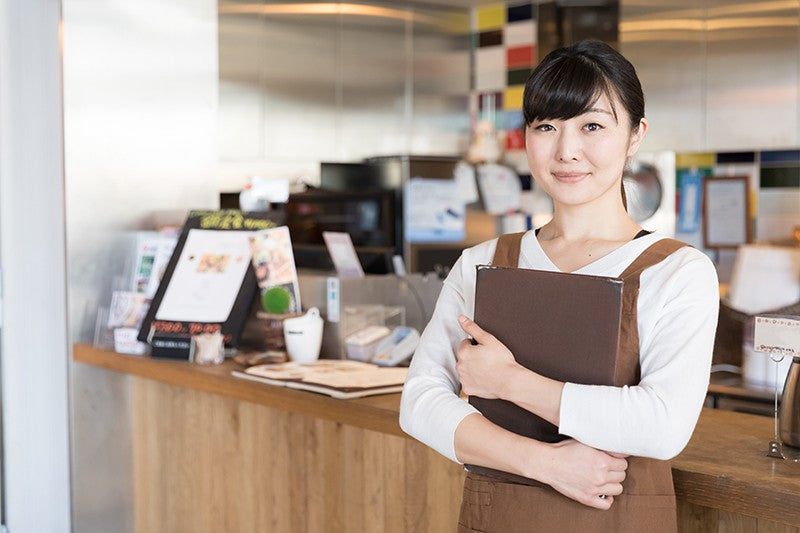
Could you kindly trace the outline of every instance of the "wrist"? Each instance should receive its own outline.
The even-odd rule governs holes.
[[[509,369],[504,377],[502,389],[500,392],[500,398],[513,403],[516,403],[521,400],[520,391],[526,390],[525,383],[531,372],[521,365],[515,362],[510,364]]]
[[[524,458],[520,465],[520,475],[546,484],[550,484],[551,476],[551,467],[554,462],[554,447],[550,444],[523,437],[523,450],[521,456]]]

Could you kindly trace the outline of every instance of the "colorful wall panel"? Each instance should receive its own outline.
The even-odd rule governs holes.
[[[472,95],[476,113],[473,120],[490,120],[505,139],[507,161],[523,174],[527,173],[524,151],[524,137],[522,129],[522,99],[524,84],[531,70],[535,66],[537,57],[536,46],[537,41],[536,4],[524,3],[493,4],[474,9],[473,13],[474,75]]]

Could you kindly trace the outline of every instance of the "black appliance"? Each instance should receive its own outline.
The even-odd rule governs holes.
[[[290,195],[286,204],[273,204],[272,208],[290,229],[296,267],[320,270],[333,270],[334,268],[323,239],[323,231],[345,232],[350,235],[365,273],[383,274],[392,272],[392,255],[402,255],[401,218],[398,211],[397,194],[392,190],[367,189],[344,191],[330,190],[320,188]],[[239,193],[225,192],[220,194],[220,208],[239,209]]]
[[[322,231],[336,231],[349,233],[365,272],[379,274],[393,272],[392,255],[401,255],[409,272],[430,271],[452,266],[464,247],[464,243],[414,244],[405,242],[403,235],[403,185],[412,178],[452,179],[454,169],[460,158],[452,156],[379,156],[352,163],[322,162],[320,166],[320,188],[290,195],[287,203],[272,206],[284,211],[286,223],[290,230],[297,268],[332,270],[333,266],[322,237]],[[238,208],[238,193],[222,193],[220,199],[222,208]]]
[[[285,207],[286,223],[290,230],[296,263],[299,268],[309,268],[327,270],[334,268],[324,243],[323,231],[347,232],[351,238],[365,272],[379,274],[392,272],[391,262],[393,255],[402,254],[402,242],[398,240],[398,227],[396,208],[396,196],[393,191],[369,190],[339,191],[318,189],[290,195]]]

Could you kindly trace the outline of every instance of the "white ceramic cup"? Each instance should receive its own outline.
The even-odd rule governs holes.
[[[323,329],[323,321],[316,307],[312,307],[303,316],[285,319],[283,323],[283,330],[287,352],[292,361],[302,364],[314,362],[319,358]]]

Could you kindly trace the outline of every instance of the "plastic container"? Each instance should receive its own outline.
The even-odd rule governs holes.
[[[373,325],[360,330],[352,334],[345,338],[345,344],[348,358],[360,361],[368,361],[375,355],[375,351],[378,344],[391,333],[390,329],[384,326]]]

